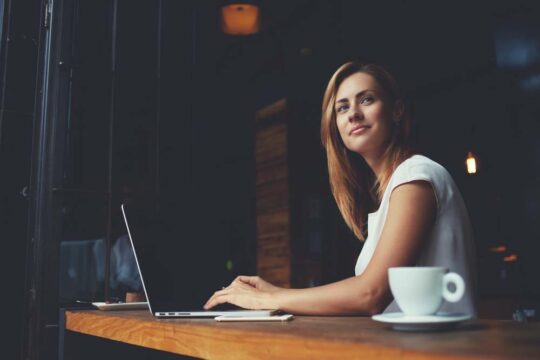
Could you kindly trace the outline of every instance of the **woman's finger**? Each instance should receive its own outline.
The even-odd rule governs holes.
[[[215,298],[222,295],[226,295],[230,290],[230,287],[226,287],[228,288],[224,288],[221,290],[219,290],[215,292],[214,293],[209,299],[206,304],[208,304],[212,302]]]
[[[244,283],[237,282],[224,289],[215,292],[211,298],[207,302],[204,306],[205,309],[209,309],[215,306],[225,302],[231,303],[236,305],[240,305],[234,302],[240,298],[238,297],[246,299],[258,292],[257,290],[251,286]]]
[[[211,298],[204,306],[204,309],[208,310],[222,303],[227,302],[227,295],[219,295],[221,296],[216,296]]]
[[[249,285],[256,288],[259,281],[259,277],[255,276],[238,276],[237,278],[238,282]]]
[[[227,294],[221,293],[219,295],[217,291],[206,303],[204,306],[205,309],[208,309],[217,305],[216,300],[222,296],[224,296]]]
[[[251,284],[256,283],[256,282],[258,278],[257,276],[246,276],[242,275],[237,277],[242,282]]]

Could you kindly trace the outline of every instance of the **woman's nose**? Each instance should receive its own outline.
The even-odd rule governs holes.
[[[351,122],[361,120],[363,117],[363,115],[361,111],[357,108],[356,107],[352,107],[349,116],[349,121]]]

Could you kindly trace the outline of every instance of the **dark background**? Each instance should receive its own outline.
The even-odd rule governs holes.
[[[118,294],[109,282],[110,248],[125,231],[118,206],[124,199],[141,190],[161,198],[178,219],[193,219],[180,238],[201,242],[221,253],[223,271],[230,275],[255,272],[255,209],[254,115],[257,110],[285,97],[289,105],[291,175],[296,193],[292,193],[300,235],[292,241],[302,242],[322,268],[309,284],[324,283],[352,275],[360,245],[345,228],[328,189],[324,153],[319,140],[320,106],[325,85],[337,67],[348,60],[379,63],[393,72],[407,94],[415,123],[416,139],[422,152],[447,168],[463,193],[475,229],[481,299],[512,299],[512,303],[527,306],[538,301],[540,289],[534,277],[539,274],[540,164],[540,21],[540,7],[535,1],[453,2],[411,1],[261,1],[262,25],[260,33],[242,38],[223,34],[219,26],[219,1],[129,0],[57,1],[49,27],[45,27],[45,2],[5,0],[2,30],[0,135],[2,191],[0,205],[0,228],[3,245],[2,268],[8,294],[15,339],[13,353],[41,326],[44,336],[33,346],[55,353],[58,307],[81,297],[97,299]],[[99,275],[78,293],[62,297],[60,244],[98,240],[104,244],[102,263],[88,265]],[[465,158],[470,150],[479,157],[479,171],[474,177],[465,173]],[[314,206],[319,207],[324,220],[314,226],[307,215]],[[45,53],[47,33],[55,39],[50,55]],[[46,69],[51,70],[51,91],[45,91]],[[517,262],[502,261],[510,254],[517,254]],[[505,245],[507,250],[499,254],[489,249]],[[319,234],[315,239],[304,233],[315,229]],[[501,318],[512,316],[501,307]]]

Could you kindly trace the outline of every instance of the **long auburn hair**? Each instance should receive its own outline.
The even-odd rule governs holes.
[[[360,241],[365,241],[365,234],[364,230],[368,212],[378,207],[390,178],[396,167],[414,153],[409,142],[411,124],[404,99],[393,76],[381,66],[373,64],[362,64],[355,62],[348,62],[340,67],[332,76],[325,91],[322,106],[321,133],[322,143],[326,150],[330,184],[332,192],[338,207],[346,223]],[[384,100],[393,106],[400,102],[402,111],[383,155],[382,170],[377,178],[362,157],[346,148],[337,128],[335,107],[336,95],[339,87],[344,80],[353,74],[361,72],[372,76],[377,82],[383,92]]]

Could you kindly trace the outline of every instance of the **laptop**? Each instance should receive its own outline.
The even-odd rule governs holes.
[[[221,316],[267,316],[277,312],[273,310],[245,310],[234,306],[235,310],[204,310],[203,305],[215,291],[225,286],[223,274],[226,270],[215,264],[223,263],[219,260],[218,251],[213,251],[211,244],[205,244],[204,239],[186,238],[192,236],[193,231],[178,232],[178,224],[173,224],[164,220],[168,215],[157,210],[157,206],[146,203],[127,202],[122,204],[121,208],[143,287],[151,314],[158,318],[214,317]],[[190,224],[180,224],[187,228]],[[202,234],[204,229],[199,228]]]

